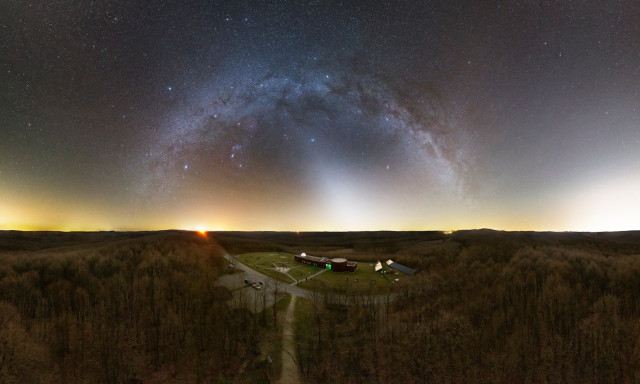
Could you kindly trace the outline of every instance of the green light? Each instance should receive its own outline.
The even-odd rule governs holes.
[[[328,264],[326,265],[326,269],[327,269],[331,270],[331,266],[332,265]]]

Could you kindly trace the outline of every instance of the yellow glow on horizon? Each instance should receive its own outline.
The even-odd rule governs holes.
[[[43,231],[145,231],[176,229],[193,231],[203,235],[213,231],[285,231],[290,232],[329,231],[451,231],[486,228],[509,231],[619,231],[640,229],[640,174],[627,174],[587,182],[581,186],[571,185],[571,189],[525,200],[511,202],[497,201],[483,201],[472,207],[452,204],[430,205],[417,197],[400,203],[384,199],[386,190],[374,190],[356,180],[343,180],[339,183],[331,183],[318,195],[322,198],[315,203],[303,201],[284,206],[261,204],[243,201],[232,201],[222,206],[204,199],[193,204],[176,207],[143,207],[133,210],[126,207],[111,207],[81,200],[44,194],[39,194],[37,190],[0,190],[0,230]]]

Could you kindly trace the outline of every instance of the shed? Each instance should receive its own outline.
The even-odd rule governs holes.
[[[413,269],[408,267],[394,262],[393,260],[389,259],[386,263],[388,266],[400,272],[404,273],[408,275],[414,275],[416,271],[416,270]]]

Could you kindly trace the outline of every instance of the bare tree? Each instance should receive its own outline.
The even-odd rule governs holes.
[[[280,291],[282,286],[284,283],[272,277],[270,277],[269,281],[271,286],[273,287],[273,312],[274,326],[277,326],[277,306],[276,304],[278,299],[278,295]]]

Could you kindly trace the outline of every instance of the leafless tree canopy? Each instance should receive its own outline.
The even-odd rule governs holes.
[[[416,276],[405,278],[385,297],[355,291],[343,302],[322,291],[313,292],[310,299],[297,299],[294,324],[296,347],[295,360],[306,383],[368,383],[632,383],[640,381],[640,236],[636,233],[602,234],[545,234],[474,231],[447,235],[436,233],[307,234],[213,234],[217,241],[228,249],[239,251],[249,249],[296,251],[302,249],[318,254],[350,251],[349,259],[364,261],[391,258],[418,270]],[[168,383],[173,382],[266,383],[266,365],[261,365],[261,339],[278,330],[276,309],[264,308],[256,315],[241,305],[230,305],[231,292],[214,284],[226,265],[214,241],[187,232],[110,235],[46,240],[0,234],[0,383]]]

